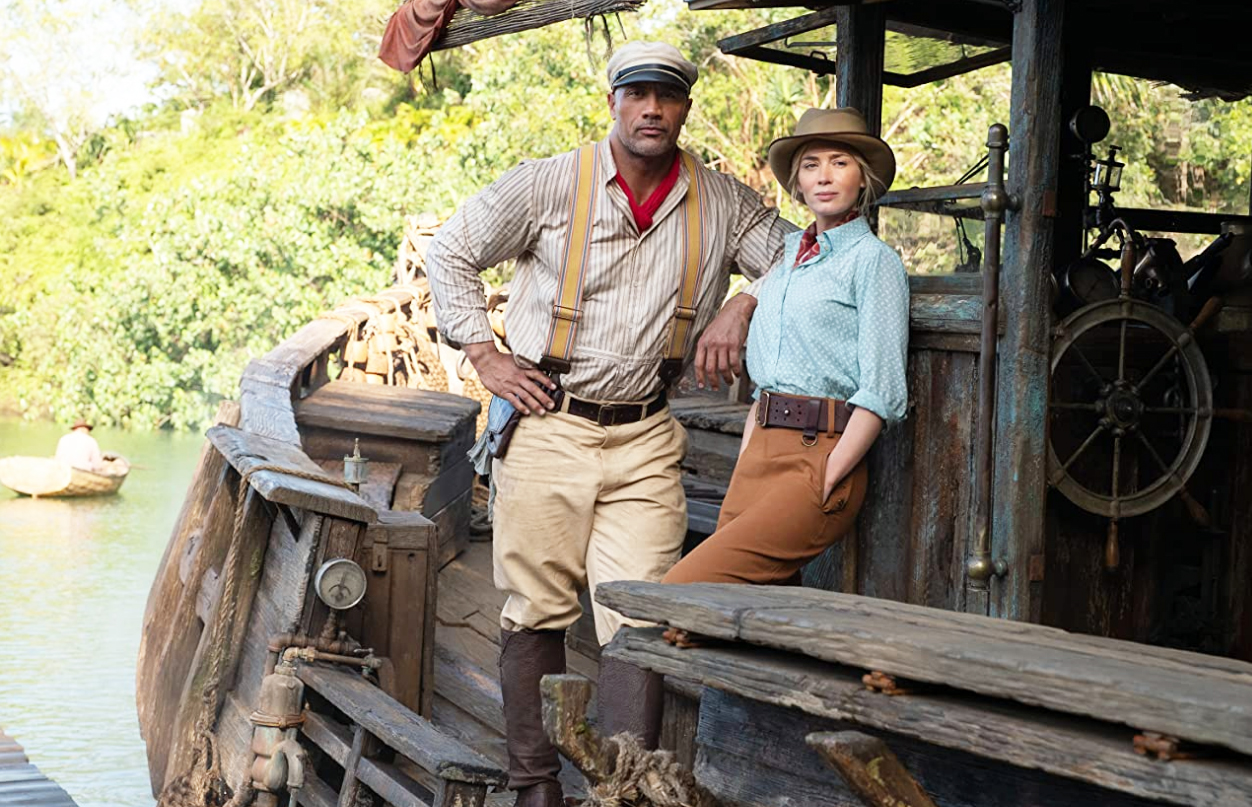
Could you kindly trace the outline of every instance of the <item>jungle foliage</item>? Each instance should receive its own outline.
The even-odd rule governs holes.
[[[168,15],[143,33],[142,52],[160,66],[159,104],[83,135],[69,176],[48,126],[31,110],[0,134],[0,403],[32,417],[87,418],[137,427],[202,428],[220,400],[233,397],[244,365],[344,298],[387,286],[405,216],[431,210],[441,216],[523,158],[554,154],[603,135],[610,124],[603,88],[607,30],[615,41],[641,36],[679,43],[702,67],[684,143],[712,165],[741,178],[797,222],[801,214],[772,181],[764,162],[765,144],[788,129],[802,107],[834,104],[834,81],[791,69],[723,56],[715,40],[787,15],[780,10],[694,14],[673,0],[655,0],[636,16],[587,27],[579,21],[487,41],[435,58],[437,86],[389,73],[372,57],[390,3],[269,0],[205,0],[184,13]],[[1129,165],[1124,202],[1244,212],[1247,208],[1252,134],[1252,104],[1189,103],[1173,88],[1102,75],[1095,92],[1116,123],[1110,141],[1125,147]],[[883,127],[900,160],[897,186],[950,184],[979,158],[989,124],[1008,119],[1009,71],[1004,65],[913,90],[887,89]],[[902,252],[912,272],[950,272],[959,260],[952,220],[892,213],[883,217],[882,234]]]

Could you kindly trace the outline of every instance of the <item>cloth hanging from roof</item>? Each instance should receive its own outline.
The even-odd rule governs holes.
[[[380,46],[379,59],[392,68],[405,73],[411,72],[432,49],[435,42],[446,27],[459,6],[457,0],[408,0],[389,18]]]

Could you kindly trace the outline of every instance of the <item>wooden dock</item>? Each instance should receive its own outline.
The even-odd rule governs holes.
[[[76,807],[75,803],[66,791],[47,777],[34,765],[30,763],[23,748],[0,727],[0,807]]]

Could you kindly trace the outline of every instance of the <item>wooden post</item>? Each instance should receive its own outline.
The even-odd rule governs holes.
[[[885,52],[885,14],[879,5],[842,7],[837,9],[836,103],[841,107],[855,107],[864,114],[870,134],[882,134],[882,86]],[[858,537],[854,530],[823,553],[818,560],[808,566],[804,574],[804,585],[829,590],[856,593],[858,589],[859,569]],[[872,229],[877,230],[877,212],[872,210],[868,220]]]
[[[357,767],[361,760],[367,732],[361,726],[357,725],[352,728],[352,743],[347,758],[343,764],[343,778],[336,807],[355,807],[360,789]]]
[[[864,114],[871,134],[881,135],[882,99],[882,87],[885,53],[885,13],[880,5],[858,6],[840,7],[836,17],[836,94],[838,106],[855,107]]]
[[[1023,0],[1013,22],[1013,71],[1009,130],[1011,140],[1009,190],[1020,197],[1021,209],[1006,218],[1001,282],[1004,331],[998,352],[998,392],[992,522],[992,553],[1007,562],[1007,575],[992,581],[989,602],[971,590],[966,609],[1018,620],[1038,619],[1042,600],[1041,586],[1032,591],[1028,570],[1031,558],[1044,552],[1046,484],[1046,446],[1050,332],[1049,279],[1053,257],[1062,80],[1062,25],[1065,0]]]
[[[819,732],[808,735],[806,741],[839,771],[850,788],[870,807],[937,807],[933,801],[881,739],[853,731],[841,732]]]

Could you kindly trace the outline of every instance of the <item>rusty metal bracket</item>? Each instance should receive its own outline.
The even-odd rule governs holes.
[[[382,530],[375,530],[372,535],[371,567],[371,571],[378,572],[386,572],[388,569],[389,547],[386,531]]]
[[[1168,761],[1180,759],[1191,759],[1200,756],[1193,750],[1188,750],[1179,738],[1154,732],[1145,731],[1133,736],[1133,748],[1136,753],[1162,761]]]
[[[911,694],[917,690],[913,685],[901,686],[899,680],[894,676],[878,671],[872,671],[862,676],[862,681],[869,690],[890,696]]]

